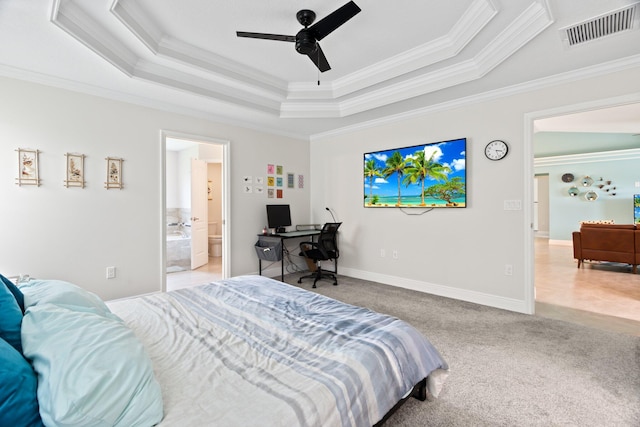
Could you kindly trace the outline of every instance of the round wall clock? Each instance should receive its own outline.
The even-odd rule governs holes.
[[[508,146],[504,141],[500,140],[495,140],[488,143],[485,148],[485,155],[488,159],[496,161],[503,159],[507,155],[508,151]]]

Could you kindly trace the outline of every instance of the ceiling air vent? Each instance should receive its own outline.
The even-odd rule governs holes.
[[[636,3],[622,8],[574,25],[562,28],[561,31],[564,39],[568,46],[573,46],[621,32],[631,30],[638,27],[638,6],[640,3]]]

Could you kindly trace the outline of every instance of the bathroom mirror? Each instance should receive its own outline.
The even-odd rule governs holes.
[[[594,191],[587,191],[589,192],[585,193],[585,199],[588,201],[594,201],[598,198],[598,194]]]
[[[568,191],[568,193],[571,197],[575,197],[579,195],[579,191],[577,187],[573,186],[575,187],[571,187]]]
[[[591,177],[587,176],[585,176],[582,180],[581,182],[583,187],[589,187],[593,184],[593,180]]]

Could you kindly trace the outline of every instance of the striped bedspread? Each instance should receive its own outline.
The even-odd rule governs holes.
[[[435,348],[415,329],[403,321],[359,307],[353,306],[261,276],[242,276],[187,289],[108,303],[109,307],[129,325],[146,346],[152,360],[156,376],[162,387],[165,413],[161,426],[372,426],[423,378],[430,376],[433,384],[442,384],[448,367]],[[436,396],[439,390],[437,385],[429,391]]]

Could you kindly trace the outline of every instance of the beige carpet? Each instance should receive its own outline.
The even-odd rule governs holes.
[[[340,277],[338,287],[327,281],[318,282],[318,289],[311,289],[312,280],[297,284],[298,273],[286,276],[286,282],[353,304],[398,317],[410,323],[430,339],[451,367],[450,375],[439,398],[432,402],[420,402],[412,398],[387,421],[387,426],[640,426],[640,337],[611,333],[560,321],[515,313],[352,278]]]

